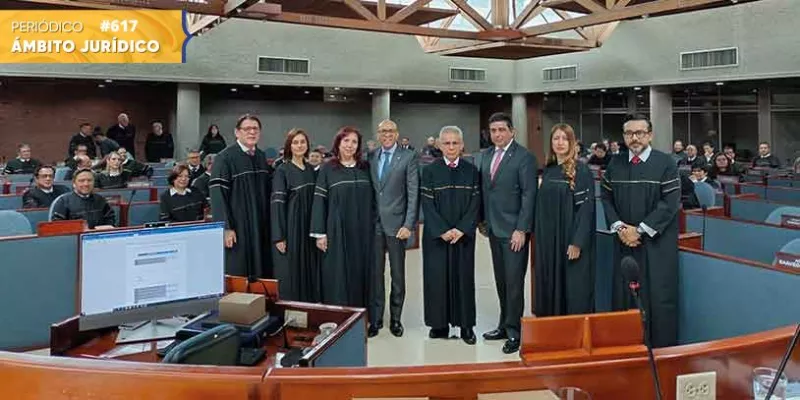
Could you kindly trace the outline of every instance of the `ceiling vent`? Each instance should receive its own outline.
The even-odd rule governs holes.
[[[704,50],[680,53],[680,70],[693,70],[717,68],[737,67],[739,63],[738,56],[738,47],[733,47],[729,48]]]
[[[262,73],[301,75],[308,75],[310,72],[310,61],[307,59],[297,59],[273,57],[259,56],[258,59],[257,72]]]

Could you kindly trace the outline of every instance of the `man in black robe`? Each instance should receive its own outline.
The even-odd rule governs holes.
[[[130,124],[129,116],[123,113],[118,116],[118,121],[117,125],[109,127],[105,136],[111,139],[118,144],[118,147],[123,147],[127,148],[130,154],[135,158],[135,139],[136,131],[135,126]]]
[[[261,123],[257,117],[246,115],[238,119],[236,126],[236,142],[226,148],[216,156],[209,185],[212,215],[215,221],[225,222],[226,274],[238,276],[246,276],[252,279],[273,277],[270,247],[270,189],[272,172],[267,164],[264,152],[257,148],[261,132]]]
[[[161,122],[153,122],[152,127],[152,132],[147,135],[145,146],[145,153],[146,161],[154,163],[160,162],[163,159],[172,159],[174,156],[174,143],[172,135],[163,131],[163,126]]]
[[[41,165],[34,170],[35,186],[26,190],[23,194],[23,208],[28,209],[49,208],[55,199],[61,195],[69,192],[69,188],[59,185],[54,185],[55,168],[47,165]]]
[[[209,183],[213,166],[214,159],[216,154],[211,154],[207,154],[204,159],[205,172],[200,176],[192,181],[191,182],[191,187],[198,190],[202,193],[204,197],[209,198]]]
[[[612,231],[617,233],[614,251],[614,273],[612,292],[612,308],[619,311],[637,307],[621,272],[620,264],[622,257],[629,255],[634,257],[640,268],[640,277],[642,304],[647,316],[650,343],[655,347],[665,347],[677,344],[678,274],[678,212],[681,196],[681,185],[677,168],[671,156],[653,149],[650,145],[653,135],[651,123],[644,114],[626,117],[623,137],[629,149],[628,157],[615,157],[609,165],[602,182],[602,196],[606,217]]]
[[[190,179],[190,183],[204,174],[206,170],[201,163],[201,158],[200,153],[197,149],[193,149],[188,152],[187,159],[187,166],[189,167]]]
[[[96,149],[94,139],[92,135],[92,125],[89,123],[82,123],[79,127],[79,133],[78,133],[71,137],[68,150],[68,156],[76,155],[76,148],[80,145],[86,145],[86,154],[93,160],[96,156]]]
[[[480,201],[480,177],[477,169],[474,165],[459,158],[463,148],[463,133],[457,126],[442,127],[439,137],[443,156],[422,170],[421,200],[425,221],[423,228],[423,279],[425,324],[431,328],[429,338],[449,338],[449,325],[461,327],[461,338],[466,344],[475,345],[476,339],[473,328],[475,324],[475,237]]]
[[[31,146],[23,143],[18,146],[18,155],[15,159],[8,161],[4,171],[4,173],[8,175],[15,174],[33,174],[37,167],[41,165],[41,161],[31,158]]]

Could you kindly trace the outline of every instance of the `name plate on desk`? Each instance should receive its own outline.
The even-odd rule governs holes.
[[[781,252],[777,252],[774,266],[779,267],[794,269],[800,272],[800,255]]]
[[[796,229],[800,229],[800,216],[794,215],[783,214],[781,217],[781,226],[784,227]]]

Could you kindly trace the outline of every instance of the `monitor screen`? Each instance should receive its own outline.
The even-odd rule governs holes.
[[[93,321],[90,325],[97,327],[161,318],[189,313],[201,303],[200,308],[206,308],[224,294],[224,247],[222,222],[107,232],[94,232],[81,235],[80,256],[80,299],[81,329],[88,328],[83,320]]]

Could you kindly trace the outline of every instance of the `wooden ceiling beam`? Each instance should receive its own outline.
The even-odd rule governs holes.
[[[428,4],[433,0],[417,0],[412,3],[406,6],[396,13],[387,19],[386,18],[386,22],[395,23],[399,23]]]
[[[539,14],[544,11],[544,7],[540,6],[541,0],[530,0],[526,5],[522,11],[516,18],[511,25],[511,29],[519,29],[533,18],[534,18]]]
[[[343,0],[346,5],[357,13],[367,21],[378,22],[381,20],[362,4],[360,0]]]
[[[605,12],[608,10],[593,0],[575,0],[578,4],[590,11],[592,13],[600,13]]]
[[[479,29],[486,30],[490,30],[494,28],[485,18],[472,7],[468,4],[466,0],[445,0],[449,3],[461,11],[463,16],[470,22],[474,25]]]
[[[477,40],[477,32],[426,27],[403,24],[391,23],[387,21],[369,21],[357,19],[333,17],[288,12],[284,12],[279,15],[268,17],[264,20],[296,24],[360,30],[367,31],[429,36],[436,36],[448,38],[466,39]]]
[[[578,27],[582,27],[598,25],[642,16],[643,15],[654,14],[671,11],[677,11],[714,3],[719,3],[721,0],[658,0],[651,2],[619,8],[620,4],[626,0],[620,0],[615,9],[605,12],[592,14],[585,16],[524,29],[521,31],[527,36],[535,36],[574,29]]]
[[[579,27],[574,29],[575,32],[586,40],[594,40],[594,37],[593,37],[585,32],[584,29]],[[563,20],[567,20],[572,18],[568,13],[562,10],[558,9],[553,9],[554,12]]]

